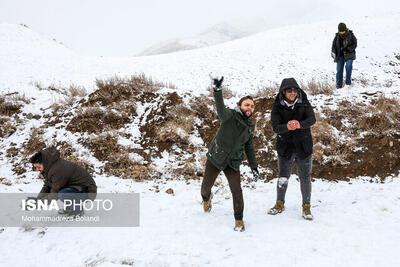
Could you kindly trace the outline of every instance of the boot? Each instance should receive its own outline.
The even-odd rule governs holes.
[[[206,201],[203,200],[202,203],[204,211],[205,212],[210,212],[212,207],[212,201],[211,203],[213,195],[214,194],[210,194],[210,196],[208,200]]]
[[[277,200],[275,206],[268,211],[268,214],[273,215],[275,215],[284,211],[285,210],[284,206],[284,202],[280,200]]]
[[[311,205],[309,204],[303,204],[302,209],[303,210],[302,213],[302,217],[307,220],[313,220],[313,215],[311,213],[310,209]]]
[[[235,220],[235,225],[234,230],[237,231],[243,232],[245,229],[245,228],[243,220]]]

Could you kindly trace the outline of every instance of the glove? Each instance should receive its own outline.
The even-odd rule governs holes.
[[[253,168],[255,169],[252,169],[253,179],[254,182],[257,182],[259,180],[260,176],[257,168]]]
[[[212,88],[216,91],[220,91],[221,89],[222,83],[224,79],[224,77],[223,76],[219,77],[220,76],[214,76],[214,75],[210,73],[211,84]]]
[[[334,60],[336,58],[336,54],[333,52],[331,52],[331,56]]]

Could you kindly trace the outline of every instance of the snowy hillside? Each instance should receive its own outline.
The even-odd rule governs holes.
[[[339,90],[332,88],[336,67],[330,56],[331,43],[337,28],[337,20],[278,28],[211,47],[163,55],[119,58],[82,57],[50,38],[18,25],[0,24],[0,192],[38,192],[43,184],[26,160],[37,150],[50,145],[56,146],[64,157],[86,167],[92,174],[101,193],[133,192],[140,193],[140,228],[0,228],[0,266],[38,266],[49,265],[72,266],[374,266],[398,266],[400,208],[399,186],[400,146],[400,35],[400,14],[387,16],[357,18],[345,22],[358,38],[357,58],[353,71],[354,85]],[[249,166],[242,167],[242,183],[245,207],[244,216],[246,232],[234,233],[231,194],[224,175],[220,175],[214,188],[214,205],[211,214],[204,214],[201,204],[200,189],[207,147],[219,126],[212,97],[208,89],[210,71],[222,73],[226,77],[225,104],[232,108],[241,95],[253,94],[256,98],[256,109],[252,119],[256,122],[255,147],[263,178],[251,188]],[[301,219],[301,196],[296,173],[290,179],[285,212],[274,217],[265,213],[274,203],[276,195],[276,161],[275,136],[272,131],[269,116],[277,85],[285,77],[295,77],[307,93],[317,115],[317,122],[312,129],[314,142],[313,189],[311,203],[315,220],[311,222]],[[171,187],[173,194],[165,192]]]
[[[232,23],[227,22],[218,24],[193,37],[182,39],[174,39],[165,41],[154,45],[141,52],[138,56],[145,56],[170,53],[181,51],[201,48],[223,43],[248,36],[267,28],[266,23],[258,20],[251,22],[243,22],[243,21]]]
[[[30,82],[39,81],[47,86],[52,83],[67,85],[73,83],[85,86],[92,90],[95,79],[116,75],[127,76],[142,72],[160,82],[171,82],[183,90],[197,91],[204,90],[208,83],[208,73],[213,70],[223,73],[227,78],[227,84],[231,90],[239,92],[247,91],[254,92],[259,88],[271,83],[280,82],[282,78],[292,76],[298,79],[309,80],[313,78],[333,80],[335,67],[330,56],[331,43],[337,28],[337,20],[306,25],[310,38],[304,38],[304,24],[271,30],[238,40],[215,46],[191,51],[185,51],[172,54],[144,57],[120,58],[99,58],[75,57],[66,49],[57,53],[57,47],[47,38],[40,39],[28,29],[22,27],[17,30],[11,25],[1,25],[0,45],[2,48],[0,66],[0,88],[21,87],[25,88]],[[356,35],[359,41],[357,53],[358,58],[354,65],[354,76],[373,82],[382,83],[397,76],[393,74],[395,67],[388,64],[394,59],[395,53],[399,53],[400,32],[396,29],[400,19],[400,15],[389,15],[391,16],[359,18],[346,22]],[[48,42],[43,48],[37,45],[41,42]],[[54,53],[58,54],[55,61],[51,55]]]

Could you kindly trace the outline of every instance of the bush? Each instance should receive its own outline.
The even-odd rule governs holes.
[[[24,155],[30,155],[45,148],[46,146],[45,142],[43,140],[43,131],[40,129],[36,128],[32,128],[30,133],[29,140],[23,144],[24,151]]]
[[[332,84],[325,80],[323,81],[317,81],[314,79],[311,80],[306,83],[301,83],[300,87],[306,92],[311,94],[312,95],[324,94],[325,95],[332,95],[335,89],[336,88],[334,84]]]
[[[0,96],[0,115],[7,116],[11,116],[15,114],[17,114],[21,112],[20,108],[24,105],[20,103],[15,99],[11,99],[13,100],[8,99],[9,97],[8,97],[4,95]]]

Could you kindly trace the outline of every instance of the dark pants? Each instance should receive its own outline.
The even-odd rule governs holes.
[[[345,60],[343,56],[338,58],[337,65],[336,83],[336,87],[338,88],[342,88],[343,86],[343,76],[344,64],[346,67],[346,85],[350,85],[351,84],[351,80],[352,68],[353,60],[351,59]]]
[[[295,152],[289,160],[278,155],[278,165],[279,177],[277,185],[277,199],[285,202],[285,196],[288,185],[288,180],[291,174],[292,170],[293,162],[296,161],[297,168],[299,177],[303,204],[310,204],[311,194],[311,183],[312,161],[312,155],[311,155],[304,159],[297,158]]]
[[[228,180],[233,199],[234,216],[235,220],[243,220],[243,215],[244,205],[242,191],[240,183],[240,172],[233,169],[228,167],[223,171]],[[211,189],[217,177],[221,171],[217,168],[208,160],[207,160],[205,169],[205,173],[204,178],[202,182],[201,189],[201,193],[203,201],[208,201],[211,195]]]
[[[62,188],[58,193],[58,199],[62,201],[63,202],[66,200],[71,200],[73,204],[74,203],[78,203],[76,204],[82,203],[89,198],[88,195],[87,191],[81,192],[74,188]],[[81,211],[83,205],[71,205],[73,206],[69,206],[68,210],[77,211]]]

